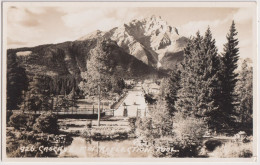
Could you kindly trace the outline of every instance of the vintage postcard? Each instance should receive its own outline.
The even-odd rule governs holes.
[[[251,2],[2,2],[2,116],[1,120],[2,134],[2,161],[149,161],[240,161],[255,162],[257,157],[257,97],[257,45],[257,2]]]

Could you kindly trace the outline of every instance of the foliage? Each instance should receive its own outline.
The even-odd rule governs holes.
[[[24,94],[24,102],[21,106],[20,108],[23,110],[35,111],[40,110],[48,110],[52,109],[52,105],[50,95],[50,91],[48,87],[49,87],[47,83],[49,81],[45,81],[45,76],[39,75],[32,77],[30,82],[28,91],[25,93]]]
[[[152,123],[153,127],[159,131],[158,134],[161,136],[170,135],[172,132],[173,121],[172,119],[171,112],[167,107],[166,103],[162,100],[159,100],[156,105],[155,107],[156,108],[151,111]]]
[[[237,62],[239,58],[239,50],[238,45],[239,41],[236,37],[238,33],[236,30],[234,21],[233,21],[231,26],[229,32],[226,37],[227,38],[227,42],[224,46],[224,52],[221,59],[222,64],[221,71],[221,78],[220,76],[221,86],[220,84],[221,89],[220,102],[221,102],[220,106],[221,112],[223,115],[222,119],[225,125],[223,126],[226,128],[232,127],[234,121],[235,109],[236,102],[237,97],[234,91],[235,89],[236,84],[238,75],[235,71],[237,68]]]
[[[79,87],[84,93],[86,95],[94,95],[98,93],[98,86],[99,86],[102,93],[105,94],[112,89],[111,80],[111,79],[113,72],[114,67],[113,62],[110,58],[111,54],[106,52],[105,42],[107,41],[99,40],[97,44],[97,47],[91,50],[90,52],[91,56],[88,62],[87,69],[87,71],[80,74],[83,79],[84,80],[80,82]]]
[[[216,48],[214,44],[215,41],[210,38],[211,34],[209,30],[206,33],[204,39],[198,32],[196,37],[192,38],[185,49],[185,54],[184,61],[181,68],[181,81],[180,79],[181,88],[178,93],[178,99],[176,107],[180,111],[186,111],[183,113],[192,114],[199,116],[204,116],[206,112],[214,109],[215,107],[213,105],[214,100],[212,99],[210,91],[213,91],[213,89],[209,89],[213,86],[212,84],[214,76],[213,72],[211,76],[211,71],[206,69],[213,68],[213,57],[216,58]],[[207,45],[211,44],[213,50],[208,50]],[[206,53],[213,51],[215,52],[211,55]]]
[[[209,151],[211,151],[215,150],[215,148],[222,145],[222,142],[219,140],[209,140],[205,142],[206,149]]]
[[[26,114],[22,113],[13,113],[15,114],[11,115],[10,120],[8,124],[12,127],[14,127],[16,129],[20,130],[22,128],[26,129],[27,127],[27,122],[28,116]]]
[[[135,117],[131,117],[128,119],[129,123],[130,126],[132,131],[135,131],[137,126],[136,127],[136,122],[137,118]]]
[[[153,98],[153,95],[151,94],[146,94],[144,95],[145,99],[145,102],[149,104],[153,104],[156,103],[157,100]]]
[[[238,96],[238,101],[237,112],[239,115],[239,121],[241,124],[241,126],[240,127],[248,129],[248,128],[252,128],[253,112],[253,69],[252,67],[248,65],[248,59],[246,60],[244,60],[242,66],[242,71],[240,72],[238,81],[236,87],[236,92]]]
[[[173,125],[172,129],[173,133],[164,135],[159,138],[153,138],[155,146],[154,144],[153,156],[158,157],[197,157],[199,154],[200,149],[203,144],[202,136],[204,135],[205,131],[205,125],[204,121],[193,116],[184,116],[181,112],[177,112],[173,118]],[[160,150],[157,149],[160,148]]]
[[[184,116],[181,112],[177,112],[174,117],[173,120],[173,126],[174,136],[178,139],[179,139],[183,142],[185,142],[187,140],[191,140],[192,142],[197,144],[200,145],[202,144],[202,138],[206,131],[206,122],[201,119],[194,116]]]
[[[36,122],[33,126],[33,130],[38,131],[36,132],[52,133],[57,133],[59,128],[57,121],[57,117],[53,113],[49,112],[44,112],[46,113],[42,113],[36,120]]]
[[[167,108],[170,110],[170,114],[173,116],[176,111],[176,109],[175,105],[178,98],[177,97],[177,93],[180,88],[180,80],[181,72],[179,68],[177,67],[176,66],[176,70],[171,72],[169,79],[167,81],[165,92],[165,97],[164,95],[167,104]]]
[[[125,83],[123,79],[119,77],[113,76],[111,80],[112,90],[112,92],[119,94],[120,94],[122,93],[124,88],[126,87]]]
[[[251,157],[254,155],[252,154],[253,148],[253,144],[252,142],[246,143],[230,142],[228,142],[216,148],[211,154],[213,156],[219,158],[232,158],[247,157]]]
[[[18,106],[22,101],[22,91],[23,91],[27,90],[28,84],[28,79],[24,68],[18,65],[16,54],[12,53],[7,55],[7,82],[7,109],[9,110],[13,110],[18,108]]]
[[[69,107],[73,107],[75,102],[76,101],[68,99],[68,97],[63,97],[61,98],[57,98],[55,104],[55,110],[59,111],[64,110],[68,111],[69,109]]]
[[[143,117],[145,118],[137,118],[136,123],[135,125],[137,126],[136,131],[137,136],[145,138],[152,139],[154,138],[154,135],[152,131],[152,119],[147,117]]]
[[[42,152],[38,150],[40,146],[46,146],[50,145],[47,141],[37,140],[38,138],[39,140],[39,135],[34,133],[35,132],[21,131],[17,132],[16,130],[10,129],[8,129],[6,135],[6,152],[8,157],[14,157],[12,158],[23,157],[53,157],[58,155],[54,152]]]

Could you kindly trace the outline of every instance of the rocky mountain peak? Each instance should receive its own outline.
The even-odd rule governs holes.
[[[118,45],[122,48],[128,53],[134,56],[138,59],[149,65],[156,67],[160,67],[162,66],[160,62],[167,52],[167,54],[182,51],[185,46],[186,46],[186,42],[185,37],[179,35],[177,28],[170,25],[164,20],[159,16],[152,15],[152,16],[141,19],[135,19],[118,27],[116,27],[106,32],[96,31],[85,36],[80,38],[79,40],[84,40],[91,39],[95,37],[100,37],[109,38],[117,42]]]

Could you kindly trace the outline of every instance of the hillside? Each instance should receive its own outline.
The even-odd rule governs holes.
[[[92,39],[82,41],[66,42],[58,44],[47,45],[43,45],[35,47],[29,48],[10,49],[6,52],[9,54],[16,54],[19,63],[24,66],[28,74],[44,74],[50,76],[73,75],[79,78],[81,72],[87,71],[87,67],[90,56],[90,50],[96,47],[97,41],[97,37]],[[135,78],[147,76],[155,74],[157,76],[157,71],[152,67],[147,65],[141,61],[132,56],[127,53],[114,42],[110,40],[107,40],[107,47],[109,47],[112,55],[112,59],[115,65],[123,67],[125,78],[130,77],[135,77]]]

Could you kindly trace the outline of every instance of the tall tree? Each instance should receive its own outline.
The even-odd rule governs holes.
[[[221,96],[222,108],[221,106],[223,116],[224,116],[223,120],[225,123],[225,127],[227,128],[231,126],[232,126],[234,120],[235,112],[235,101],[237,96],[236,95],[234,91],[236,84],[238,75],[239,74],[234,71],[237,69],[237,63],[239,56],[239,50],[238,45],[239,41],[236,37],[238,33],[236,30],[234,21],[233,20],[229,31],[229,32],[226,37],[227,38],[227,42],[224,46],[224,52],[222,55],[222,68],[221,73],[222,71],[221,84],[222,92]]]
[[[248,66],[249,60],[247,59],[243,61],[242,65],[242,69],[240,73],[239,74],[239,79],[236,86],[236,92],[238,96],[238,102],[237,111],[239,115],[239,121],[241,122],[242,126],[247,127],[249,126],[252,127],[252,123],[253,105],[253,70],[252,66]]]
[[[177,111],[175,105],[176,102],[178,98],[177,95],[177,93],[180,88],[180,78],[181,74],[180,69],[179,70],[176,66],[177,69],[176,70],[171,72],[170,76],[166,83],[165,95],[165,99],[167,107],[170,111],[171,116],[173,116],[175,111]]]
[[[97,46],[93,49],[90,52],[90,59],[87,64],[87,71],[82,73],[81,76],[83,80],[79,85],[79,88],[83,91],[85,95],[93,95],[98,96],[98,126],[100,123],[100,104],[102,95],[104,97],[108,96],[110,90],[112,90],[112,86],[111,79],[113,77],[113,73],[115,65],[114,62],[111,57],[111,52],[109,44],[110,40],[97,39]]]
[[[25,69],[18,64],[16,54],[12,53],[9,53],[7,56],[7,109],[10,110],[17,109],[19,105],[22,101],[22,95],[23,91],[27,90],[28,86],[28,80],[27,76],[25,72]]]
[[[204,101],[204,106],[205,112],[204,116],[206,119],[209,127],[218,130],[222,122],[222,116],[220,108],[221,106],[220,96],[221,94],[221,83],[219,79],[221,72],[221,63],[217,48],[215,44],[215,39],[213,39],[211,31],[209,27],[208,28],[205,33],[205,36],[203,40],[203,48],[204,54],[202,58],[203,62],[202,70],[203,74],[203,78],[202,79],[204,86],[201,90],[202,90],[202,93],[205,93],[202,98],[203,103]]]
[[[215,128],[217,125],[216,116],[219,110],[218,100],[217,102],[219,88],[218,71],[220,67],[220,63],[219,58],[217,54],[217,49],[215,45],[215,41],[212,37],[212,34],[209,27],[202,38],[198,31],[197,36],[192,38],[185,49],[185,53],[184,60],[182,64],[181,69],[180,90],[178,90],[177,94],[176,109],[183,112],[184,116],[188,116],[193,115],[200,118],[204,118],[211,128]]]
[[[31,111],[44,110],[46,110],[47,111],[52,109],[52,106],[50,96],[50,88],[49,84],[50,78],[44,75],[36,75],[32,77],[32,79],[29,84],[29,88],[25,95],[26,95],[25,99],[26,105],[27,106],[22,108],[26,108]]]
[[[101,92],[104,94],[112,88],[111,82],[111,78],[113,73],[113,65],[110,58],[111,54],[107,52],[106,44],[106,40],[98,40],[97,42],[97,46],[93,49],[90,52],[90,58],[87,64],[87,71],[81,73],[81,78],[82,76],[83,81],[80,82],[79,86],[82,91],[84,91],[85,96],[86,95],[95,95],[99,92],[97,91],[98,85],[101,89]]]
[[[198,87],[196,85],[198,81],[197,78],[198,73],[195,73],[199,70],[197,69],[199,64],[199,55],[198,55],[201,51],[201,46],[203,38],[200,34],[201,33],[197,32],[196,37],[191,38],[186,47],[184,50],[184,59],[181,65],[181,78],[180,82],[181,88],[178,92],[177,95],[178,99],[176,103],[176,109],[181,112],[186,116],[190,115],[196,112],[198,103],[197,99],[199,95],[198,91],[197,90]]]

